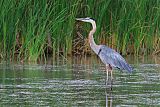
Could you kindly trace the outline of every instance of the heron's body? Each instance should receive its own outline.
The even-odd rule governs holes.
[[[115,67],[123,70],[127,70],[129,72],[133,71],[132,70],[132,69],[128,63],[127,65],[127,62],[125,60],[119,53],[112,49],[104,45],[100,45],[100,48],[99,55],[98,55],[103,63],[105,64],[109,64],[111,67]]]
[[[128,72],[132,72],[133,70],[132,68],[119,53],[112,49],[104,45],[97,45],[94,40],[93,35],[95,33],[96,29],[96,24],[94,20],[90,18],[77,18],[77,20],[91,23],[93,28],[92,29],[89,34],[88,38],[89,40],[90,46],[95,53],[99,56],[102,62],[106,65],[107,71],[107,77],[108,75],[109,68],[111,71],[113,66],[114,67],[118,68],[122,70],[127,70]],[[112,71],[111,74],[112,76]]]

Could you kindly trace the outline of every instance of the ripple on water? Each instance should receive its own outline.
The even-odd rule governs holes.
[[[142,64],[138,66],[132,74],[124,73],[120,72],[117,70],[114,71],[114,80],[112,85],[113,89],[109,90],[110,87],[105,85],[105,79],[106,77],[105,72],[99,72],[102,67],[91,67],[87,65],[76,64],[71,66],[64,65],[58,66],[44,65],[46,66],[40,65],[31,66],[29,65],[14,65],[14,70],[13,71],[6,71],[1,74],[6,76],[5,78],[1,77],[0,80],[4,82],[0,86],[0,96],[1,94],[0,103],[7,106],[12,105],[17,105],[38,106],[71,106],[104,106],[107,98],[111,98],[108,100],[113,100],[113,105],[116,106],[147,106],[156,106],[160,105],[160,75],[159,71],[160,65],[152,65]],[[20,75],[14,71],[16,69],[16,66],[19,71],[23,71]],[[30,75],[30,72],[35,72],[32,74],[36,76]],[[9,67],[6,69],[10,69]]]

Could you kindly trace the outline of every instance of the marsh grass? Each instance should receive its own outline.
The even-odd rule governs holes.
[[[73,0],[69,1],[63,0],[19,0],[21,1],[13,0],[0,0],[0,5],[0,58],[6,60],[12,60],[16,57],[17,60],[24,61],[35,61],[40,58],[45,58],[49,53],[56,57],[62,56],[65,57],[72,54],[73,40],[76,32],[75,28],[75,17],[86,17],[90,16],[96,19],[97,25],[97,31],[95,35],[95,39],[97,43],[101,43],[106,44],[111,47],[115,49],[123,54],[136,54],[134,55],[144,54],[159,53],[160,43],[160,4],[159,0],[94,0]],[[88,24],[83,24],[84,34],[87,34],[91,26]],[[85,37],[88,35],[82,35]]]

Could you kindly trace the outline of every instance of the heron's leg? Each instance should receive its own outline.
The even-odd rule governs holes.
[[[111,69],[111,80],[113,80],[113,74]]]
[[[108,72],[109,72],[107,67],[106,66],[107,72],[107,82],[108,80]]]
[[[111,80],[113,80],[113,72],[112,67],[113,66],[109,65],[110,72]]]
[[[113,73],[111,69],[111,89],[112,91],[113,79]]]
[[[106,65],[105,70],[106,74],[105,81],[106,88],[107,88],[108,80],[108,70]]]

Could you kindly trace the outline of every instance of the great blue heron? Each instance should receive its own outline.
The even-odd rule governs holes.
[[[95,53],[99,56],[102,62],[106,65],[107,75],[107,81],[108,79],[108,73],[110,70],[111,76],[112,79],[112,67],[114,67],[118,68],[122,70],[127,70],[128,72],[132,72],[133,70],[132,68],[119,53],[112,49],[104,45],[97,45],[94,40],[93,35],[95,33],[96,29],[96,24],[94,20],[90,18],[86,17],[88,18],[76,18],[76,20],[80,21],[87,22],[91,23],[93,28],[92,29],[89,33],[88,39],[89,39],[90,46]]]

